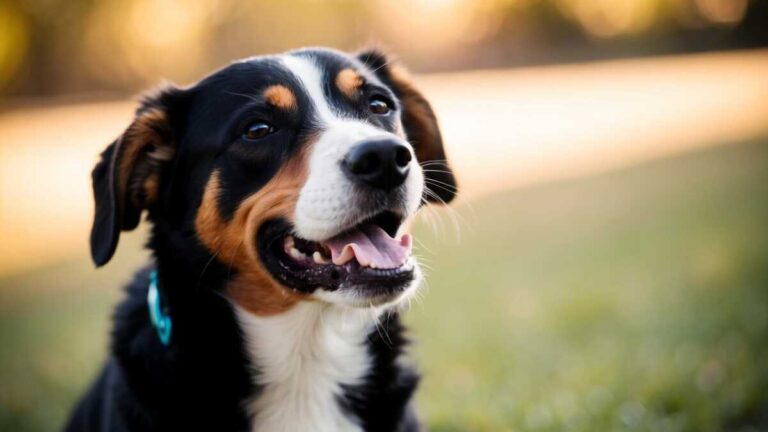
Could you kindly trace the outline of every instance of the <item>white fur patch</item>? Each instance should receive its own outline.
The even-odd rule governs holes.
[[[302,302],[283,314],[267,317],[253,315],[236,306],[236,313],[245,337],[249,356],[257,368],[254,380],[263,390],[247,405],[253,415],[252,432],[291,432],[306,431],[331,432],[362,431],[357,419],[343,413],[337,399],[342,393],[341,385],[359,385],[371,366],[365,340],[380,312],[373,309],[349,309],[320,302]]]
[[[365,341],[380,315],[386,310],[403,303],[417,290],[421,277],[414,259],[414,282],[398,296],[376,305],[372,299],[359,299],[353,289],[333,292],[317,290],[314,297],[320,301],[305,301],[278,315],[265,317],[253,315],[235,305],[235,311],[244,334],[250,360],[255,367],[254,382],[263,389],[247,405],[253,416],[252,432],[357,432],[363,430],[355,417],[342,411],[339,401],[343,386],[361,384],[372,365]],[[382,137],[400,139],[413,151],[410,145],[397,135],[360,120],[345,118],[334,111],[324,96],[323,71],[310,58],[288,55],[280,58],[284,65],[296,75],[312,101],[322,133],[313,147],[309,160],[309,175],[299,195],[294,218],[294,227],[298,235],[309,240],[322,241],[373,215],[362,213],[356,204],[353,186],[343,173],[340,164],[347,152],[355,145],[367,139]],[[414,156],[405,186],[407,191],[406,216],[413,215],[418,209],[423,191],[423,173]]]
[[[374,215],[361,213],[356,203],[352,185],[341,169],[341,162],[352,147],[367,139],[384,138],[398,139],[413,152],[411,145],[401,137],[361,120],[344,118],[335,112],[327,100],[323,91],[324,86],[322,70],[309,58],[290,55],[282,57],[282,62],[299,80],[312,101],[317,118],[323,130],[313,149],[309,159],[309,176],[300,193],[296,208],[294,225],[297,235],[308,240],[322,241],[357,223]],[[415,213],[418,209],[423,191],[423,174],[414,154],[411,163],[410,172],[405,184],[407,192],[407,216]]]

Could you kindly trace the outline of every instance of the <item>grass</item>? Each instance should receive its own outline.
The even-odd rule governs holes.
[[[425,375],[418,400],[421,413],[431,431],[768,431],[768,275],[768,143],[758,142],[721,147],[595,177],[512,191],[459,207],[461,242],[447,218],[436,227],[418,223],[419,253],[431,270],[426,296],[407,313],[416,340],[411,353]],[[131,237],[117,258],[118,266],[95,272],[82,260],[0,281],[0,430],[31,431],[56,429],[104,357],[110,309],[119,296],[114,279],[124,280],[142,258],[137,252],[140,234]]]

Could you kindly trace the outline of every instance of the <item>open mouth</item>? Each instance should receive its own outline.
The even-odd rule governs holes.
[[[369,298],[390,296],[407,288],[414,278],[414,261],[411,255],[411,238],[408,233],[398,237],[397,232],[403,219],[396,213],[384,211],[326,240],[318,242],[306,240],[295,235],[290,224],[281,219],[269,221],[262,225],[257,235],[259,254],[266,267],[278,281],[294,289],[309,293],[318,288],[334,291],[340,288],[354,287],[360,290],[359,294]]]

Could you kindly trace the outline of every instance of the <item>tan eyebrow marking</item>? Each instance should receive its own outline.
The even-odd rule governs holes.
[[[283,85],[273,85],[265,89],[263,93],[264,97],[269,104],[284,110],[295,110],[297,106],[295,95],[290,89]]]
[[[337,75],[335,82],[338,88],[349,98],[354,98],[357,94],[358,89],[363,85],[364,81],[362,77],[357,72],[349,68],[347,68],[340,71]]]

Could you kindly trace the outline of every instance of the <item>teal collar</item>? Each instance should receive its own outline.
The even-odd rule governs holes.
[[[172,321],[170,316],[167,311],[167,308],[163,305],[158,287],[158,275],[155,269],[150,274],[150,282],[148,292],[147,300],[150,318],[152,323],[161,342],[166,346],[169,344],[172,332]]]

